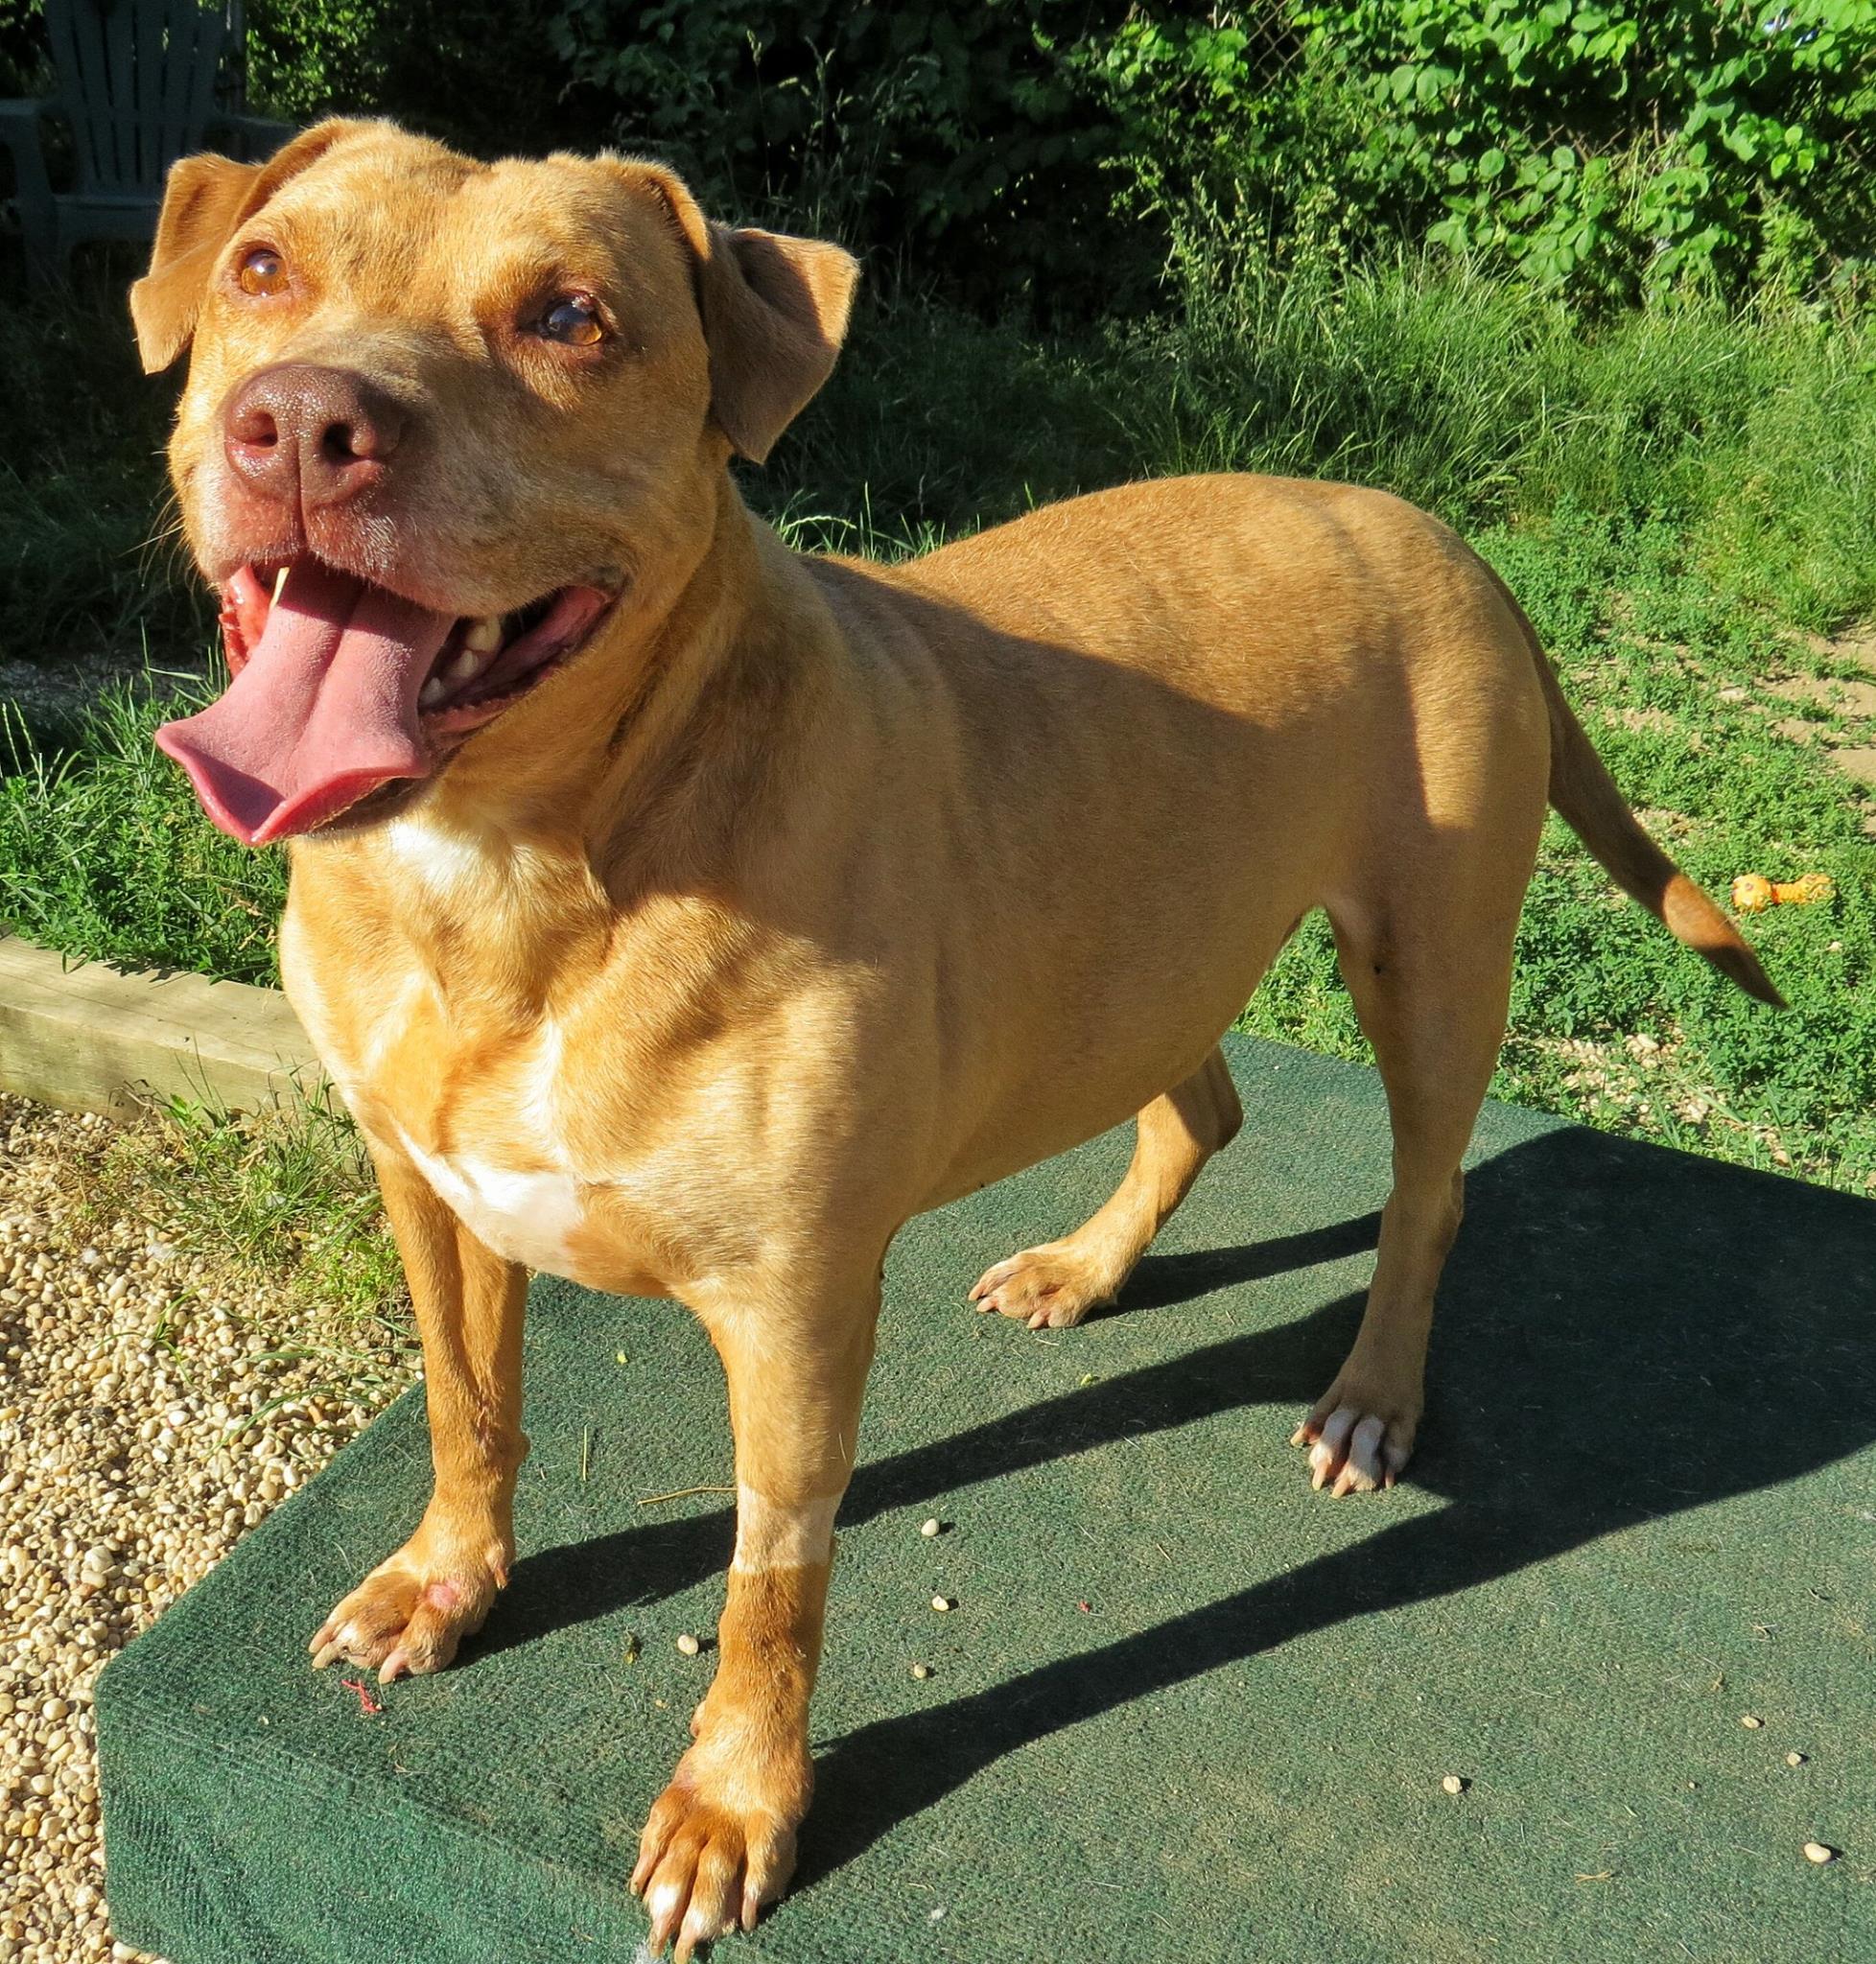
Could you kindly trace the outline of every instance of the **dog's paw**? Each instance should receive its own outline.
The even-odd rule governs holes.
[[[675,1964],[687,1964],[698,1948],[738,1929],[752,1930],[762,1908],[780,1899],[794,1869],[797,1825],[805,1807],[809,1776],[805,1765],[774,1782],[750,1767],[739,1767],[704,1742],[686,1754],[647,1819],[630,1886],[645,1900],[651,1921],[649,1947],[654,1957],[675,1939]],[[765,1791],[776,1804],[762,1805]]]
[[[480,1628],[506,1575],[506,1555],[494,1549],[481,1563],[440,1563],[418,1553],[414,1539],[378,1567],[340,1603],[308,1645],[316,1670],[341,1658],[366,1670],[376,1669],[382,1681],[440,1671],[452,1661],[461,1639]]]
[[[1361,1381],[1345,1371],[1298,1427],[1290,1443],[1308,1446],[1311,1485],[1318,1491],[1327,1486],[1335,1497],[1391,1487],[1410,1459],[1421,1409],[1419,1387],[1410,1393]]]
[[[1030,1329],[1072,1327],[1092,1310],[1114,1301],[1119,1286],[1098,1262],[1065,1241],[1020,1251],[990,1269],[973,1287],[969,1298],[982,1313],[993,1311],[1024,1321]]]

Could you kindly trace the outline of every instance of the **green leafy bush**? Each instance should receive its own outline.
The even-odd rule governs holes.
[[[248,89],[253,98],[291,119],[306,122],[332,111],[387,113],[414,128],[489,156],[541,149],[592,147],[604,140],[603,106],[568,101],[570,80],[550,45],[555,8],[543,0],[251,0],[246,12]]]
[[[252,0],[246,71],[253,98],[302,120],[333,109],[382,110],[485,153],[612,143],[670,157],[721,211],[821,227],[981,305],[1062,315],[1140,310],[1169,257],[1185,282],[1218,283],[1252,257],[1298,275],[1329,276],[1406,242],[1484,259],[1544,291],[1606,307],[1651,290],[1702,287],[1735,298],[1770,286],[1801,297],[1862,300],[1876,242],[1866,129],[1876,105],[1876,0],[1248,0],[1198,10],[1179,0],[900,0],[895,6],[799,0]],[[0,0],[0,73],[26,76],[43,53],[36,0]]]
[[[613,105],[613,140],[670,156],[719,208],[746,213],[775,212],[898,255],[977,299],[997,303],[1014,296],[1112,303],[1130,273],[1143,281],[1158,264],[1112,217],[1103,167],[1114,151],[1112,116],[1083,82],[1074,51],[1114,30],[1127,13],[1119,0],[983,0],[968,7],[916,0],[887,6],[803,0],[559,0],[551,41],[575,87]]]
[[[1698,287],[1737,296],[1770,286],[1797,295],[1863,297],[1876,228],[1863,132],[1876,100],[1876,5],[1870,0],[1796,0],[1782,6],[1667,0],[1301,0],[1221,9],[1199,20],[1165,6],[1137,8],[1112,34],[1077,43],[1074,65],[1116,121],[1115,183],[1121,203],[1162,220],[1186,283],[1213,284],[1250,254],[1297,274],[1336,273],[1377,246],[1413,241],[1484,260],[1543,290],[1606,306],[1651,290]]]
[[[1369,175],[1396,183],[1428,217],[1427,242],[1497,257],[1544,287],[1627,299],[1644,286],[1693,283],[1737,292],[1768,278],[1806,292],[1835,277],[1860,279],[1876,236],[1860,133],[1876,103],[1876,5],[1869,0],[1790,0],[1776,6],[1693,0],[1313,0],[1294,16],[1364,93],[1372,109],[1363,164]]]
[[[1394,251],[1425,186],[1399,157],[1370,143],[1372,109],[1338,51],[1290,7],[1267,5],[1219,10],[1200,20],[1164,6],[1137,8],[1110,35],[1081,39],[1067,55],[1088,95],[1104,105],[1114,126],[1107,186],[1114,207],[1146,223],[1184,288],[1208,295],[1231,290],[1244,272],[1276,268],[1294,277],[1339,274],[1383,241]]]

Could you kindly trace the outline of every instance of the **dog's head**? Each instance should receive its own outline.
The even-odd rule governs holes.
[[[172,170],[150,272],[130,292],[146,369],[163,368],[194,343],[170,456],[187,538],[206,577],[219,588],[232,685],[212,708],[159,734],[220,827],[248,844],[387,815],[468,742],[577,660],[616,614],[668,604],[706,552],[731,452],[760,461],[832,368],[858,269],[838,246],[707,223],[680,180],[658,165],[608,157],[478,163],[383,123],[330,121],[300,134],[264,166],[196,155]]]

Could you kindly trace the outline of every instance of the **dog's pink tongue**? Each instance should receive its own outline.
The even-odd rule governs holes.
[[[210,820],[243,844],[259,845],[310,830],[392,778],[423,777],[431,766],[418,720],[418,694],[455,620],[309,560],[293,565],[244,666],[218,701],[195,716],[166,724],[156,732],[156,744],[184,767]]]

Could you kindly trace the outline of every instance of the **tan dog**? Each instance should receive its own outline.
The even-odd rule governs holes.
[[[161,737],[237,838],[295,838],[281,961],[290,995],[370,1143],[422,1328],[435,1494],[413,1536],[338,1606],[312,1648],[393,1676],[441,1668],[486,1614],[511,1565],[526,1269],[544,1268],[603,1290],[679,1298],[703,1320],[728,1371],[739,1516],[717,1672],[675,1777],[651,1812],[633,1882],[682,1958],[783,1890],[812,1782],[807,1732],[837,1508],[853,1467],[885,1249],[905,1219],[1139,1114],[1134,1163],[1114,1197],[1072,1235],[997,1265],[972,1292],[981,1307],[1060,1327],[1109,1300],[1241,1113],[1216,1041],[1304,912],[1325,906],[1390,1099],[1396,1168],[1364,1321],[1347,1365],[1301,1427],[1316,1483],[1339,1493],[1391,1485],[1413,1445],[1434,1289],[1461,1216],[1460,1164],[1504,1031],[1513,934],[1548,796],[1627,890],[1755,995],[1778,998],[1732,927],[1648,840],[1601,767],[1516,607],[1485,565],[1438,523],[1384,494],[1327,484],[1228,477],[1137,486],[1066,503],[896,570],[792,555],[744,509],[725,467],[733,452],[759,461],[832,368],[856,269],[835,246],[709,225],[668,171],[613,158],[478,164],[380,124],[323,124],[260,169],[199,156],[174,171],[152,269],[131,302],[150,368],[196,344],[171,455],[191,545],[223,596],[233,683],[219,703]]]

